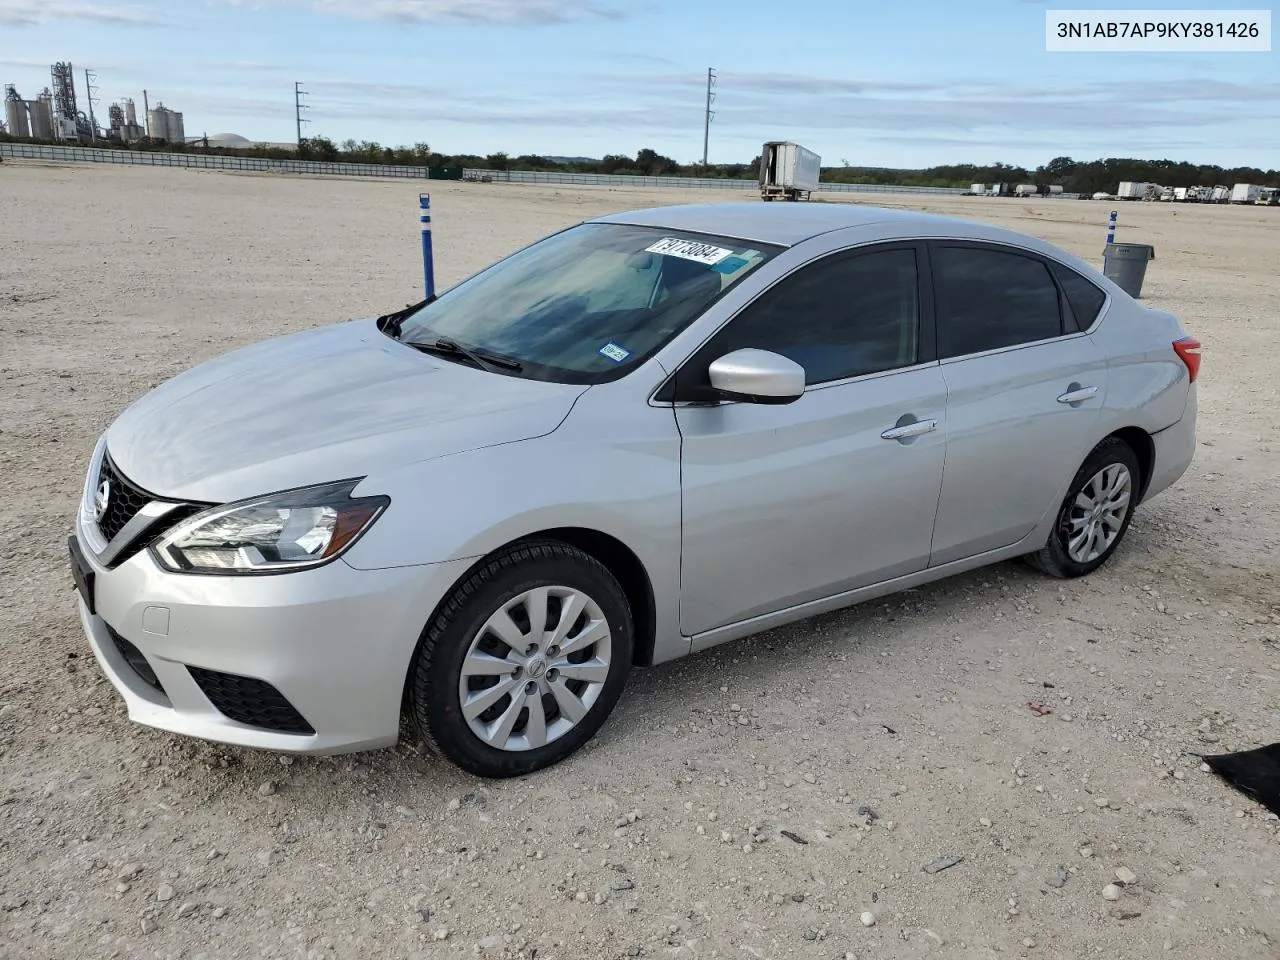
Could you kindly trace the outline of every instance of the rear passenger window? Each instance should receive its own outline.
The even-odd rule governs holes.
[[[1056,263],[1053,268],[1056,277],[1065,294],[1079,330],[1088,330],[1094,323],[1105,301],[1105,294],[1089,280],[1069,268]]]
[[[1063,329],[1058,290],[1048,269],[1041,261],[1012,252],[974,247],[942,246],[937,248],[933,261],[937,295],[937,307],[943,356],[956,356],[986,351],[1061,336]]]

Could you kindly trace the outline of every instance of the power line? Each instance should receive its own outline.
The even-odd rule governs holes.
[[[308,95],[307,91],[301,89],[301,82],[295,82],[295,115],[297,134],[297,142],[300,147],[302,138],[302,124],[312,122],[302,117],[302,111],[311,108],[307,105],[301,102],[301,97]]]
[[[708,164],[709,134],[710,124],[714,115],[712,107],[715,97],[713,90],[716,80],[716,75],[714,69],[708,67],[707,78],[707,86],[704,125],[704,148],[702,165],[705,169]]]

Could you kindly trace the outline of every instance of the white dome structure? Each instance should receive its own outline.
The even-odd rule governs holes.
[[[254,142],[240,135],[233,133],[218,133],[208,137],[209,146],[232,147],[250,147],[254,145]]]

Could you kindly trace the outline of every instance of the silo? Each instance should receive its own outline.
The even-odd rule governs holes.
[[[183,122],[183,113],[169,110],[167,120],[167,131],[171,142],[180,144],[185,142],[185,134]]]
[[[52,100],[43,96],[39,99],[27,102],[30,119],[31,136],[36,139],[43,140],[54,140],[52,112]]]
[[[5,89],[5,124],[10,135],[18,137],[30,137],[30,132],[26,102],[22,100],[13,85],[7,85]]]
[[[28,121],[27,106],[25,101],[19,100],[5,100],[5,119],[6,127],[10,135],[17,137],[31,137]]]
[[[124,100],[125,118],[125,124],[131,127],[137,125],[136,107],[131,97]]]
[[[152,139],[166,141],[170,140],[167,124],[167,110],[160,103],[148,112],[149,134]]]

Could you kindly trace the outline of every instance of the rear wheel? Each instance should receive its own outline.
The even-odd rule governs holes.
[[[599,729],[619,698],[632,660],[633,622],[623,590],[606,568],[589,555],[556,541],[521,545],[486,562],[453,591],[427,629],[412,670],[410,711],[426,743],[469,772],[488,777],[514,777],[554,764],[575,751]]]
[[[1134,451],[1122,440],[1113,437],[1105,440],[1093,450],[1078,471],[1060,508],[1054,527],[1044,548],[1026,558],[1033,566],[1053,576],[1068,578],[1086,575],[1103,565],[1118,547],[1128,529],[1136,503],[1140,480],[1140,467]]]

